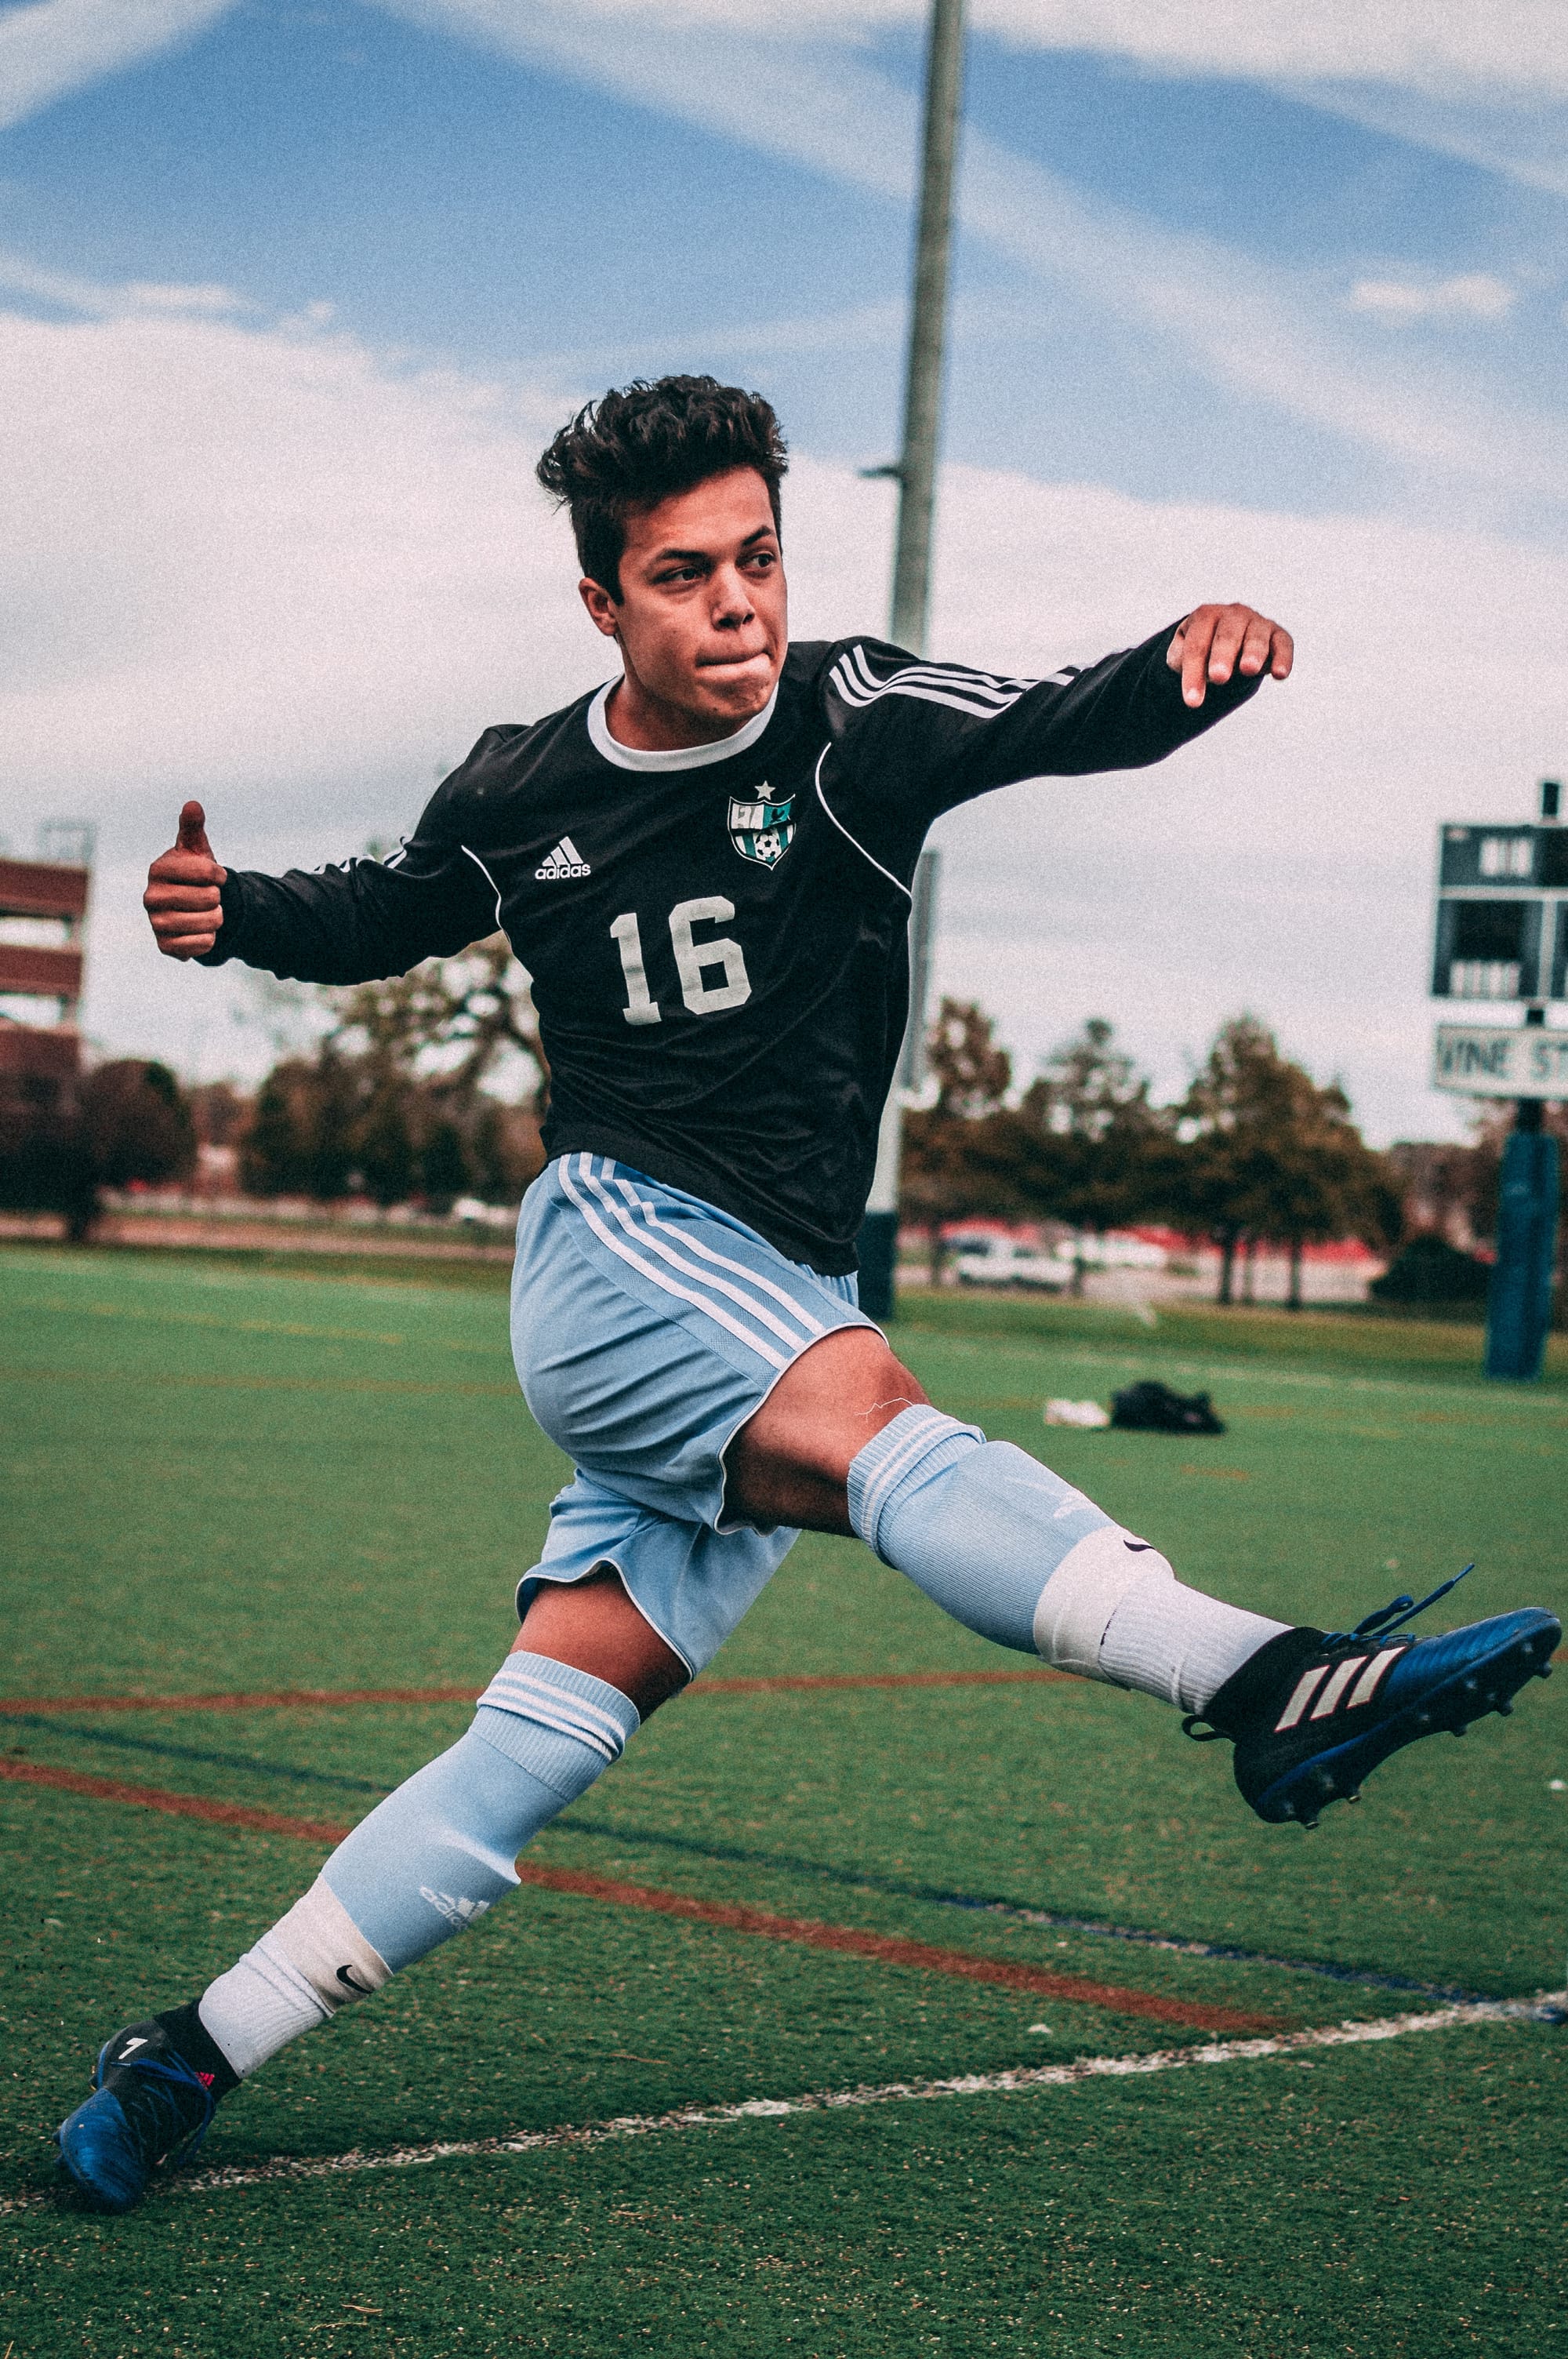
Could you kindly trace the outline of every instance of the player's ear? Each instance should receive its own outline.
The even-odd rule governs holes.
[[[619,602],[601,584],[585,576],[579,583],[579,595],[595,627],[607,636],[617,636],[619,624]]]

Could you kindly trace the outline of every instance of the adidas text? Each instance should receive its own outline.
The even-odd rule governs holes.
[[[563,837],[535,873],[535,880],[549,881],[587,876],[591,874],[590,864],[583,859],[569,837]]]

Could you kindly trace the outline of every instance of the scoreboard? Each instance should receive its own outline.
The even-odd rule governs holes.
[[[1432,993],[1435,997],[1476,1001],[1545,1001],[1568,999],[1568,829],[1555,823],[1556,794],[1543,792],[1543,804],[1552,803],[1551,814],[1542,823],[1489,824],[1450,822],[1442,826]]]
[[[1568,999],[1568,832],[1562,823],[1560,782],[1542,780],[1539,823],[1446,822],[1441,830],[1432,993],[1440,999],[1526,1003],[1523,1026],[1448,1022],[1438,1026],[1433,1080],[1436,1087],[1476,1097],[1512,1097],[1518,1112],[1506,1141],[1499,1177],[1495,1261],[1488,1293],[1485,1371],[1490,1377],[1527,1381],[1540,1376],[1552,1315],[1560,1190],[1558,1141],[1545,1124],[1545,1102],[1568,1098],[1568,1032],[1552,1032],[1545,1024],[1549,1001]]]

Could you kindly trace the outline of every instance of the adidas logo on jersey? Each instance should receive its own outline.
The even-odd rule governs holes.
[[[569,837],[563,837],[535,873],[535,880],[547,880],[583,877],[591,874],[590,865],[582,857]]]

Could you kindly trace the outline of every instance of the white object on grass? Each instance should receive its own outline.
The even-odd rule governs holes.
[[[1056,1397],[1045,1401],[1043,1422],[1048,1427],[1054,1426],[1096,1429],[1107,1427],[1111,1423],[1108,1411],[1098,1401]]]

